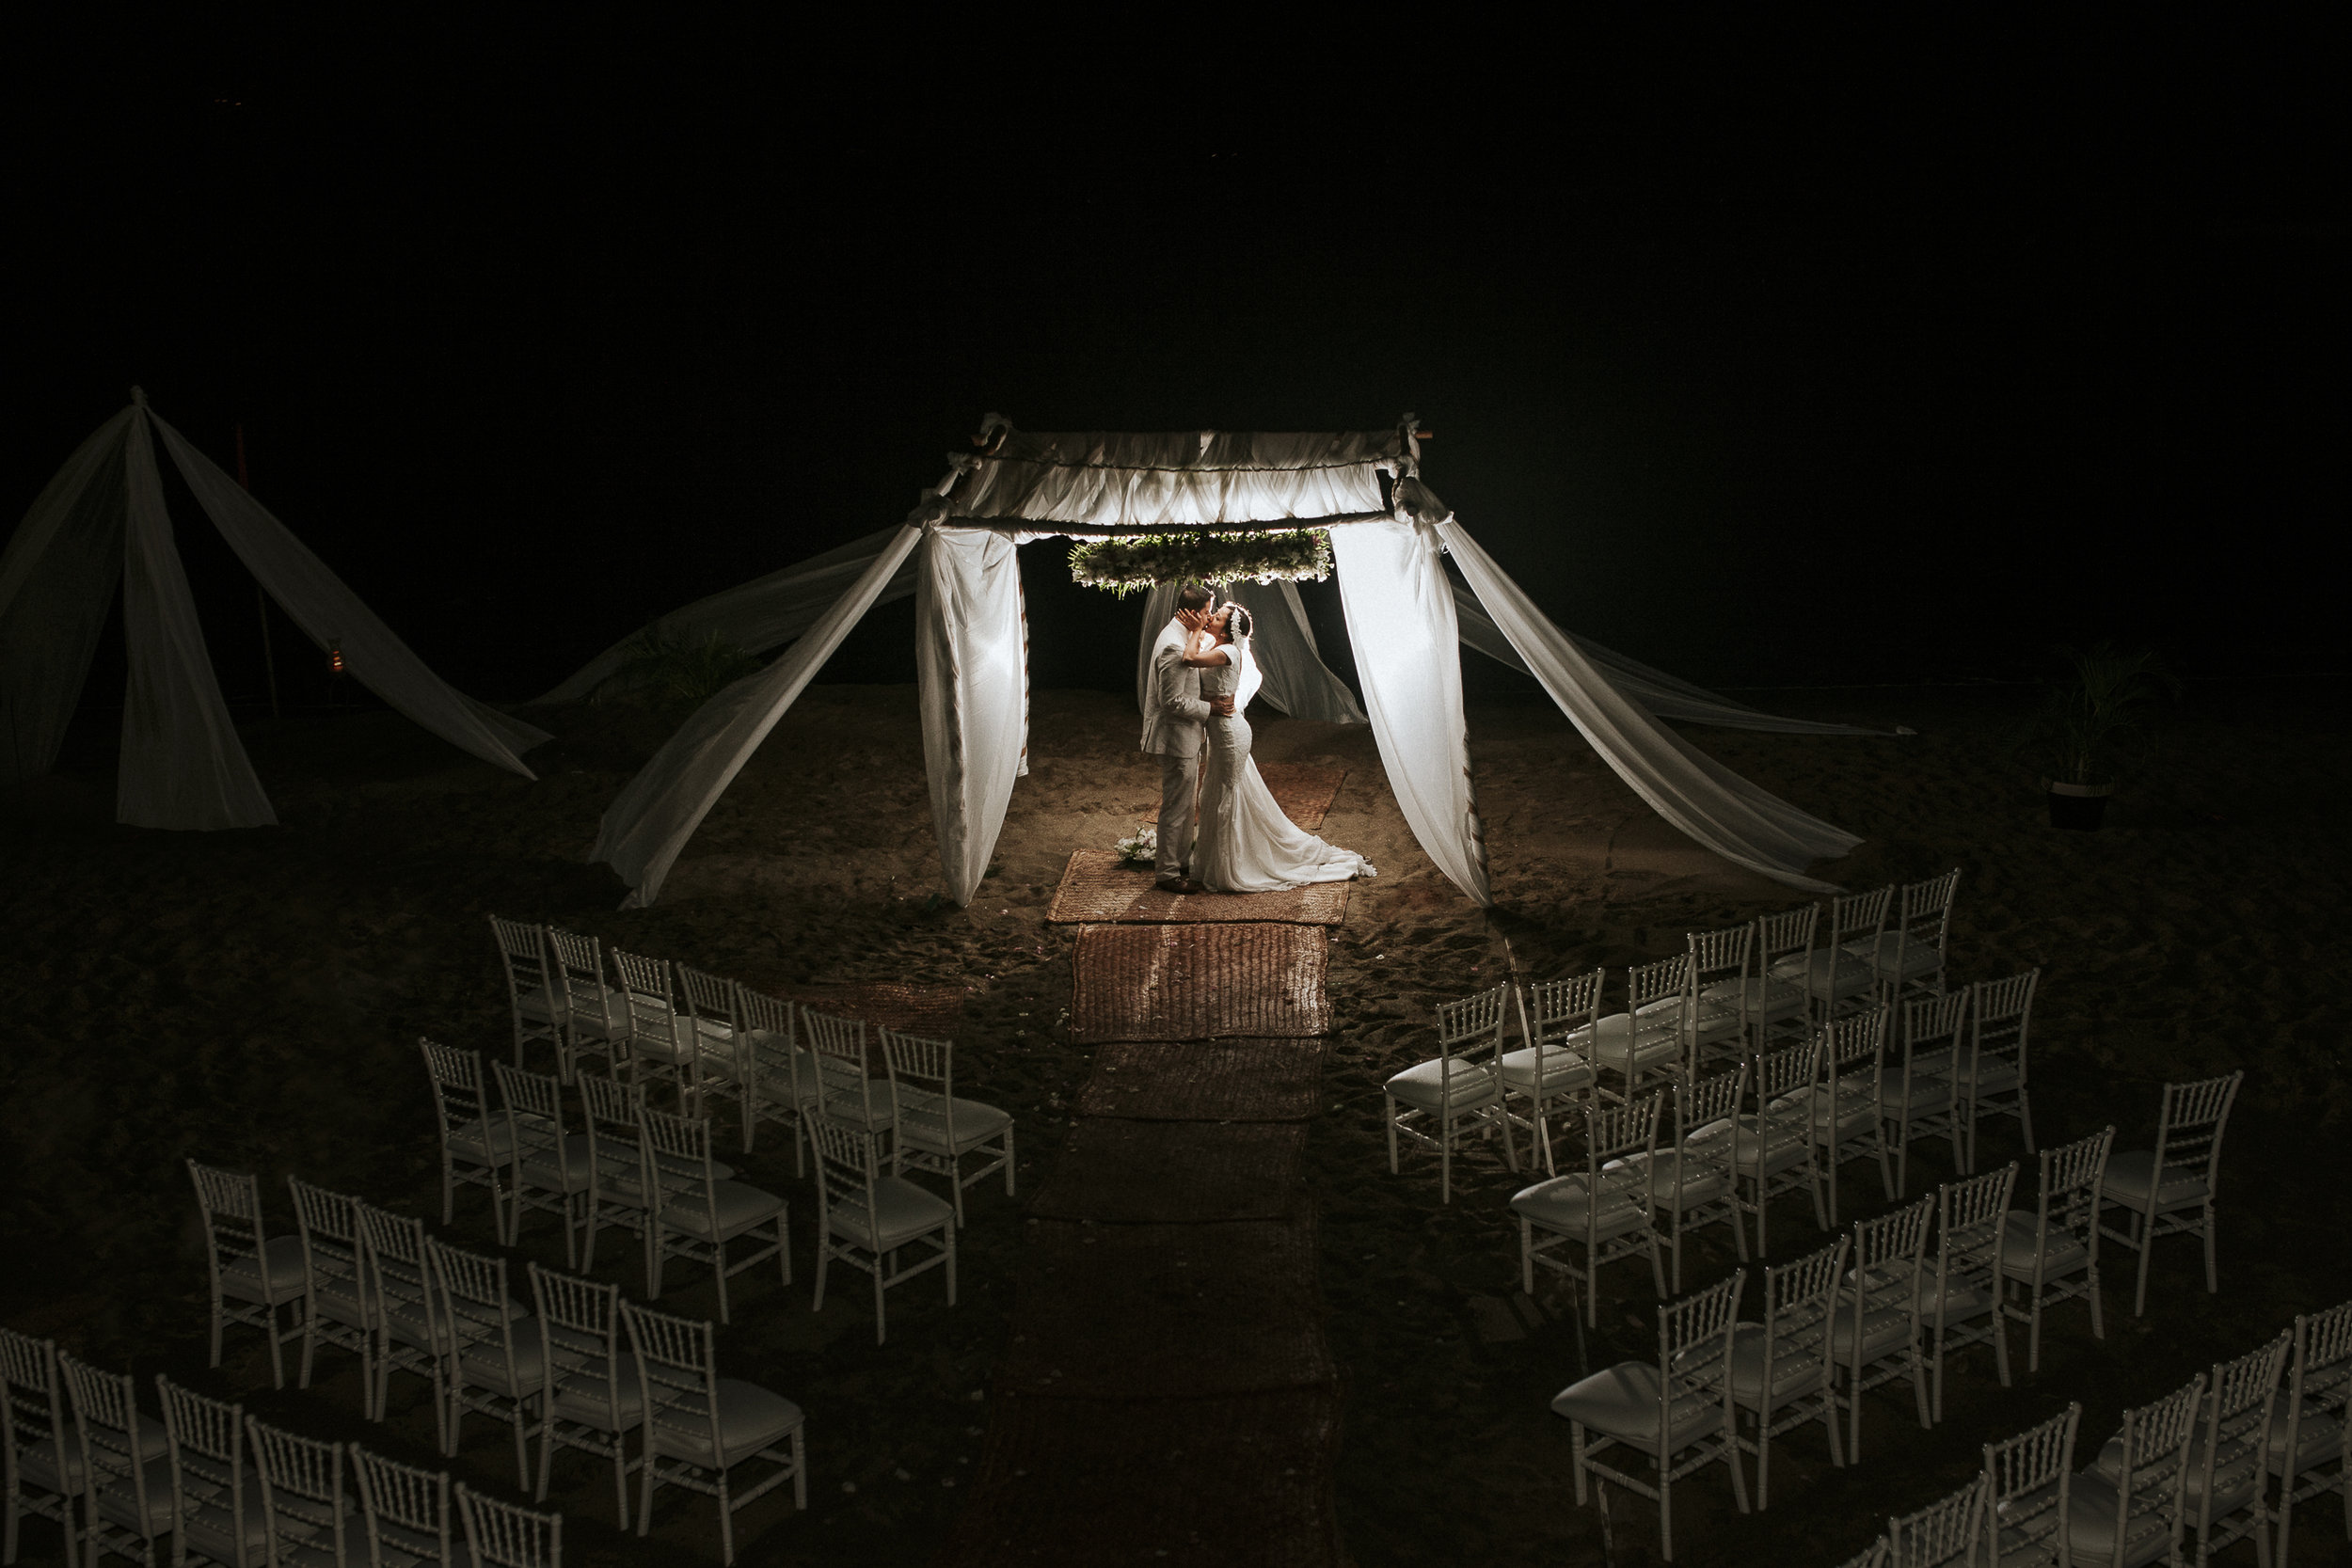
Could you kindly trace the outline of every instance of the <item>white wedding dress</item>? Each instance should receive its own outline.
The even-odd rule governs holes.
[[[1375,876],[1375,869],[1357,853],[1332,846],[1296,826],[1280,809],[1251,757],[1252,731],[1243,712],[1263,681],[1246,640],[1222,645],[1230,663],[1201,669],[1200,689],[1203,699],[1233,695],[1234,715],[1210,718],[1201,777],[1199,831],[1191,860],[1191,876],[1208,890],[1231,893],[1277,892],[1315,883]]]

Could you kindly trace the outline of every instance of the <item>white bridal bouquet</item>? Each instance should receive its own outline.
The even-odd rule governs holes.
[[[1153,863],[1156,855],[1156,825],[1144,827],[1117,842],[1114,847],[1123,864],[1148,866]]]

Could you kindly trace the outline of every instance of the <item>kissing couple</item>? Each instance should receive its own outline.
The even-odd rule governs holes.
[[[1181,590],[1176,613],[1155,641],[1141,749],[1162,760],[1162,806],[1158,816],[1155,885],[1172,893],[1263,893],[1377,874],[1358,853],[1333,847],[1290,821],[1264,783],[1251,756],[1252,730],[1243,713],[1263,680],[1252,654],[1249,611],[1237,604],[1217,605],[1214,592],[1196,583]]]

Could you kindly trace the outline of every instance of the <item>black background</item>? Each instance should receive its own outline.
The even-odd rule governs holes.
[[[225,465],[243,424],[256,492],[450,679],[487,698],[526,698],[656,613],[897,521],[990,409],[1030,428],[1381,428],[1410,409],[1436,432],[1425,472],[1472,531],[1564,625],[1695,680],[1724,685],[1982,679],[2037,673],[2056,642],[2147,641],[2190,675],[2342,669],[2327,542],[2344,518],[2343,96],[2318,40],[2250,32],[2249,19],[2156,6],[2076,32],[1988,19],[1951,35],[1746,30],[1692,15],[1643,36],[1502,27],[1467,16],[1327,18],[1312,31],[1173,14],[1111,33],[1000,16],[807,17],[770,32],[696,31],[587,11],[496,31],[449,18],[384,36],[303,34],[289,18],[212,14],[19,54],[11,337],[0,424],[0,486],[17,509],[137,381],[164,417]],[[1038,685],[1122,685],[1134,609],[1070,585],[1055,546],[1025,551]],[[262,689],[251,586],[172,479],[175,515],[225,689],[242,701]],[[830,679],[912,680],[909,609],[879,611],[827,671]],[[108,652],[87,701],[119,702],[119,651]],[[290,687],[317,660],[278,622]],[[1471,658],[1474,686],[1516,680]]]

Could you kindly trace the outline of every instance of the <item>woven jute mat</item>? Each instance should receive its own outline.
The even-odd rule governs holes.
[[[798,1002],[817,1011],[927,1037],[949,1037],[958,1033],[967,990],[961,985],[856,982],[833,984],[787,984],[770,988],[771,994]]]
[[[1319,1079],[1326,1044],[1320,1039],[1241,1039],[1219,1041],[1105,1043],[1096,1050],[1092,1072],[1077,1096],[1076,1110],[1080,1117],[1176,1121],[1301,1121],[1314,1115],[1319,1105]]]
[[[1338,1399],[1319,1386],[1222,1398],[1095,1402],[999,1396],[994,1402],[972,1497],[938,1562],[947,1568],[1103,1568],[1126,1563],[1172,1568],[1339,1568],[1345,1562],[1329,1479],[1339,1433]]]
[[[1312,1216],[1304,1212],[1288,1219],[1212,1224],[1103,1225],[1048,1219],[1029,1225],[1013,1337],[996,1369],[995,1386],[1007,1392],[1073,1399],[1196,1397],[1327,1384],[1337,1375],[1323,1337]]]
[[[1216,1124],[1085,1118],[1073,1125],[1052,1176],[1032,1198],[1028,1212],[1041,1219],[1089,1220],[1117,1224],[1208,1222],[1284,1218],[1298,1212],[1306,1196],[1297,1171],[1307,1132],[1302,1124],[1276,1122]]]
[[[1105,926],[1082,929],[1076,945],[1071,1028],[1077,1040],[1182,1040],[1240,1037],[1307,1037],[1329,1032],[1329,1009],[1325,989],[1327,941],[1321,927],[1255,923],[1243,925]]]
[[[1113,850],[1080,849],[1072,853],[1047,918],[1052,924],[1279,922],[1335,926],[1343,920],[1348,901],[1348,881],[1319,883],[1296,889],[1260,894],[1172,893],[1157,887],[1152,869],[1125,865]]]

